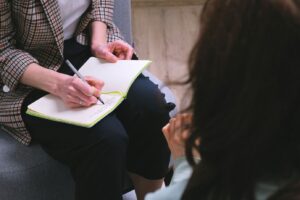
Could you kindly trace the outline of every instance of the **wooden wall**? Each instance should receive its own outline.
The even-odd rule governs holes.
[[[198,37],[199,27],[199,18],[202,7],[203,7],[203,0],[172,0],[168,1],[164,0],[133,0],[133,30],[135,45],[141,59],[151,59],[153,62],[149,69],[150,71],[163,81],[168,82],[174,80],[183,80],[186,76],[188,59],[190,52]],[[178,105],[182,108],[185,103],[189,101],[189,95],[185,94],[186,88],[172,85],[170,87],[177,98]]]
[[[203,4],[205,0],[132,0],[133,6],[174,6],[191,5],[196,5]]]

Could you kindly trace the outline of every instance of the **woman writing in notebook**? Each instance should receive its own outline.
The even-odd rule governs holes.
[[[92,55],[110,62],[114,62],[120,59],[131,59],[133,52],[132,46],[123,41],[119,31],[112,21],[113,5],[113,0],[86,0],[74,1],[60,0],[46,1],[30,0],[24,1],[10,0],[0,0],[0,68],[1,80],[0,84],[3,89],[0,93],[0,123],[5,126],[16,139],[27,146],[33,140],[39,142],[47,153],[57,160],[69,167],[76,183],[76,199],[121,199],[122,179],[125,169],[129,171],[135,187],[138,198],[142,199],[145,193],[159,188],[168,167],[169,159],[169,151],[161,131],[162,126],[169,120],[169,109],[160,91],[149,79],[142,76],[138,77],[132,86],[125,101],[119,106],[117,110],[89,129],[33,117],[25,114],[27,105],[49,92],[59,97],[70,107],[86,107],[96,103],[100,91],[104,83],[91,77],[85,78],[90,85],[86,85],[64,64],[64,59],[68,59],[78,68]]]

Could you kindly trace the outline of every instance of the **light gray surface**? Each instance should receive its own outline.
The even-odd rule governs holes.
[[[28,147],[19,143],[9,135],[0,130],[0,199],[11,200],[69,200],[74,199],[74,184],[72,178],[68,169],[49,157],[41,148],[39,145],[35,144]]]
[[[115,23],[119,28],[122,34],[127,42],[132,45],[133,41],[132,37],[132,33],[131,14],[131,1],[129,0],[115,0],[114,15],[114,19]]]

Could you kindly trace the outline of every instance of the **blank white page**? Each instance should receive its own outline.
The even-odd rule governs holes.
[[[105,82],[102,91],[104,93],[119,91],[121,93],[126,96],[129,89],[131,85],[136,78],[152,61],[146,60],[121,60],[114,63],[109,63],[100,59],[92,57],[80,68],[79,72],[84,76],[92,76]]]

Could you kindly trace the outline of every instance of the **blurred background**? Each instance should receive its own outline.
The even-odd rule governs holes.
[[[186,74],[188,58],[192,48],[195,43],[198,36],[199,28],[199,17],[205,0],[132,0],[132,16],[134,44],[140,58],[141,59],[148,59],[153,61],[152,65],[150,66],[149,71],[156,75],[161,80],[167,83],[171,80],[183,80]],[[170,88],[176,97],[179,109],[189,102],[189,94],[186,94],[186,88],[181,86],[169,85]]]

